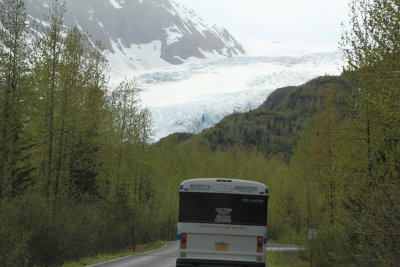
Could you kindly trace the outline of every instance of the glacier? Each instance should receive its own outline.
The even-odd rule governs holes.
[[[265,101],[269,94],[280,87],[300,85],[320,75],[339,75],[343,64],[343,53],[333,46],[291,43],[267,42],[259,42],[258,46],[250,41],[244,40],[249,55],[229,58],[221,58],[191,61],[181,65],[169,65],[135,73],[139,85],[142,104],[150,110],[152,117],[154,134],[150,141],[154,142],[170,134],[177,132],[197,133],[216,124],[225,116],[237,112],[245,112],[256,108]],[[113,82],[117,83],[122,77],[114,77]]]

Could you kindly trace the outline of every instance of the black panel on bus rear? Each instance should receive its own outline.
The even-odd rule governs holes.
[[[218,224],[252,225],[257,226],[265,226],[267,222],[267,207],[268,197],[264,195],[249,195],[237,194],[215,193],[183,192],[180,192],[179,222],[209,223]]]

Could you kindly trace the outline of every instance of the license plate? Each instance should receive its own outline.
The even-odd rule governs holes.
[[[228,249],[228,244],[226,243],[216,243],[215,246],[215,250],[222,251],[227,251]]]

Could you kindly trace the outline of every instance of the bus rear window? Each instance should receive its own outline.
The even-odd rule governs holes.
[[[179,222],[213,223],[220,224],[254,225],[265,226],[267,221],[267,196],[232,194],[210,193],[184,192],[180,192]]]

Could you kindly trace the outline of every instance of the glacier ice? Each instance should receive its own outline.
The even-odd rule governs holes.
[[[213,126],[225,116],[235,112],[244,112],[258,107],[273,90],[282,87],[302,84],[318,76],[339,74],[343,58],[341,51],[332,51],[296,56],[246,56],[199,61],[178,66],[169,66],[142,73],[137,77],[140,85],[142,102],[151,111],[154,127],[153,142],[174,132],[182,132],[199,133],[204,129]]]

